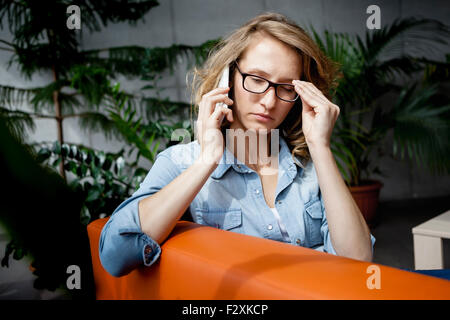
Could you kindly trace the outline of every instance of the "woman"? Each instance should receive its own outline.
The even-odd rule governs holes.
[[[105,269],[114,276],[124,275],[142,264],[150,267],[161,254],[160,244],[165,240],[188,208],[195,222],[213,227],[312,248],[333,254],[370,261],[372,257],[374,239],[340,174],[330,149],[330,137],[340,109],[329,100],[328,94],[335,78],[335,69],[305,32],[282,15],[269,13],[254,18],[221,42],[206,62],[203,69],[195,71],[194,82],[195,103],[198,107],[197,130],[198,139],[191,143],[172,146],[159,154],[152,168],[138,190],[117,208],[102,231],[100,242],[100,258]],[[226,88],[215,88],[225,66],[230,66],[230,86]],[[235,143],[243,133],[249,137],[250,142]],[[216,108],[216,103],[225,103],[229,108]]]

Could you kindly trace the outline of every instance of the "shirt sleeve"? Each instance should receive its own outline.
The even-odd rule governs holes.
[[[140,225],[138,209],[139,201],[159,191],[179,175],[180,171],[164,150],[157,157],[151,169],[137,191],[129,198],[123,202],[116,208],[102,230],[99,242],[99,253],[101,262],[106,271],[115,277],[119,277],[127,274],[141,265],[150,266],[158,259],[161,253],[161,249],[158,243],[143,232]]]
[[[320,199],[323,215],[321,227],[321,233],[324,240],[324,244],[322,250],[318,250],[336,255],[337,255],[332,243],[328,226],[328,224],[326,216],[326,212],[322,197],[320,194]],[[374,245],[376,240],[374,236],[371,233],[372,254],[373,256],[374,249]]]

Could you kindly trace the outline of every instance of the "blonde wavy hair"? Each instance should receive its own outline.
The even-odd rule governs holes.
[[[269,35],[293,48],[299,55],[302,66],[301,80],[313,83],[329,100],[332,95],[332,90],[336,87],[337,71],[337,65],[329,59],[325,55],[305,31],[294,22],[280,14],[268,12],[252,19],[220,41],[210,52],[205,62],[201,68],[194,68],[188,75],[192,74],[191,91],[191,123],[193,113],[198,113],[198,107],[203,95],[217,87],[224,66],[230,65],[230,83],[232,83],[236,72],[233,62],[239,59],[257,33]],[[310,157],[305,138],[302,129],[301,118],[301,100],[300,97],[279,127],[281,134],[285,139],[294,158],[307,162]],[[231,124],[225,118],[222,125],[222,131]],[[233,99],[233,88],[231,88],[229,96]]]

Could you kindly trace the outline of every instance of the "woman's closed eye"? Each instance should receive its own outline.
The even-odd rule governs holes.
[[[292,86],[280,86],[280,90],[281,88],[282,90],[290,93],[295,91],[294,87]]]
[[[250,78],[254,83],[258,83],[258,84],[266,82],[265,80],[258,78],[254,77],[250,77]]]

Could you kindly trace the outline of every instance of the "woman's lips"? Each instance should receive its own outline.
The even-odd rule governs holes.
[[[273,120],[274,119],[269,116],[269,115],[258,113],[252,113],[252,114],[256,119],[257,120],[263,122],[268,122]]]

